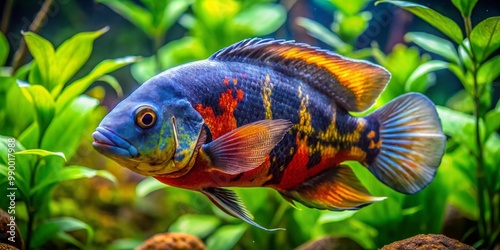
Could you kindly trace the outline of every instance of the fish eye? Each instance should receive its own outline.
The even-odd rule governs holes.
[[[143,129],[146,129],[150,128],[155,125],[157,116],[155,111],[152,107],[148,106],[143,106],[138,109],[137,109],[135,117],[135,123],[140,127]]]

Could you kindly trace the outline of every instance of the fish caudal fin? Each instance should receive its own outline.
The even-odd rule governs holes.
[[[434,105],[428,98],[421,94],[415,93],[410,93],[399,97],[368,116],[368,119],[373,119],[377,120],[380,126],[380,151],[373,161],[369,165],[369,170],[382,182],[396,191],[407,194],[412,194],[418,192],[429,184],[434,177],[443,155],[445,148],[446,138],[442,131],[441,124]]]
[[[385,197],[372,197],[365,188],[359,181],[351,169],[348,166],[343,165],[329,168],[320,174],[309,179],[299,186],[293,189],[280,192],[285,199],[290,202],[294,200],[312,208],[334,210],[334,211],[351,210],[356,210],[373,202],[385,199]]]

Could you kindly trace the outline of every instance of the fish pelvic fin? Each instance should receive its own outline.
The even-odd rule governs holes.
[[[298,78],[335,101],[348,111],[363,111],[372,106],[389,81],[391,75],[386,69],[366,61],[349,59],[329,51],[325,50],[302,43],[297,43],[293,41],[253,38],[244,40],[221,50],[212,55],[208,60],[241,62],[259,65],[265,65],[287,75]]]
[[[299,186],[291,190],[280,191],[281,195],[288,200],[295,200],[310,208],[324,209],[336,211],[351,210],[356,210],[377,201],[385,199],[385,197],[372,197],[365,188],[359,181],[351,169],[345,165],[341,165],[330,168],[315,176],[309,179]]]
[[[260,120],[237,128],[223,135],[211,142],[202,146],[202,152],[214,168],[225,173],[232,174],[237,174],[249,171],[259,166],[265,161],[266,157],[270,152],[282,139],[292,125],[291,121],[280,119],[273,120]]]
[[[230,190],[222,188],[210,187],[202,188],[201,192],[207,196],[215,205],[223,211],[230,215],[240,219],[254,226],[263,230],[272,232],[279,230],[286,230],[281,228],[268,229],[256,223],[253,219],[253,215],[250,213],[236,193]]]
[[[399,192],[407,194],[412,194],[421,190],[425,187],[433,180],[445,150],[446,138],[442,130],[441,123],[434,105],[428,98],[421,94],[417,93],[408,93],[395,99],[367,117],[369,119],[375,119],[379,124],[380,142],[381,142],[378,155],[374,158],[372,162],[367,162],[370,171],[382,182],[391,188]]]

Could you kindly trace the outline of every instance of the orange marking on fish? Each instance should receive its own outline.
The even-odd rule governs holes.
[[[369,139],[373,139],[374,138],[376,134],[375,131],[373,131],[373,130],[369,132],[367,136]]]
[[[381,141],[380,141],[376,143],[372,140],[371,140],[369,145],[368,147],[369,149],[373,149],[378,148],[376,149],[380,148],[380,147],[382,143]]]
[[[229,84],[229,79],[230,78],[226,77],[224,79],[224,84],[227,85]]]
[[[238,81],[237,82],[237,78],[232,78],[234,85],[236,85]]]
[[[244,96],[244,92],[241,90],[236,90],[237,95],[236,98],[233,98],[233,89],[229,89],[220,95],[218,104],[221,110],[221,115],[216,116],[212,107],[208,106],[204,107],[200,104],[195,106],[195,110],[198,111],[203,118],[210,130],[214,139],[236,128],[237,126],[236,118],[234,116],[234,112],[237,106],[239,101],[243,100]]]

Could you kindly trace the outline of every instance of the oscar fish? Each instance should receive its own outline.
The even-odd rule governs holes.
[[[416,193],[428,185],[434,177],[444,152],[445,138],[434,104],[422,94],[410,93],[400,96],[367,116],[355,117],[349,112],[361,112],[371,107],[390,80],[390,73],[382,67],[366,61],[350,59],[316,47],[292,41],[254,38],[241,41],[217,52],[207,59],[189,63],[169,69],[149,79],[120,103],[105,116],[93,134],[95,149],[138,174],[151,176],[168,185],[201,192],[223,211],[262,229],[273,231],[257,224],[236,193],[226,187],[268,187],[278,191],[289,203],[298,202],[308,207],[338,211],[357,209],[384,198],[371,196],[352,171],[344,162],[349,160],[361,162],[380,181],[394,190],[406,194]]]

